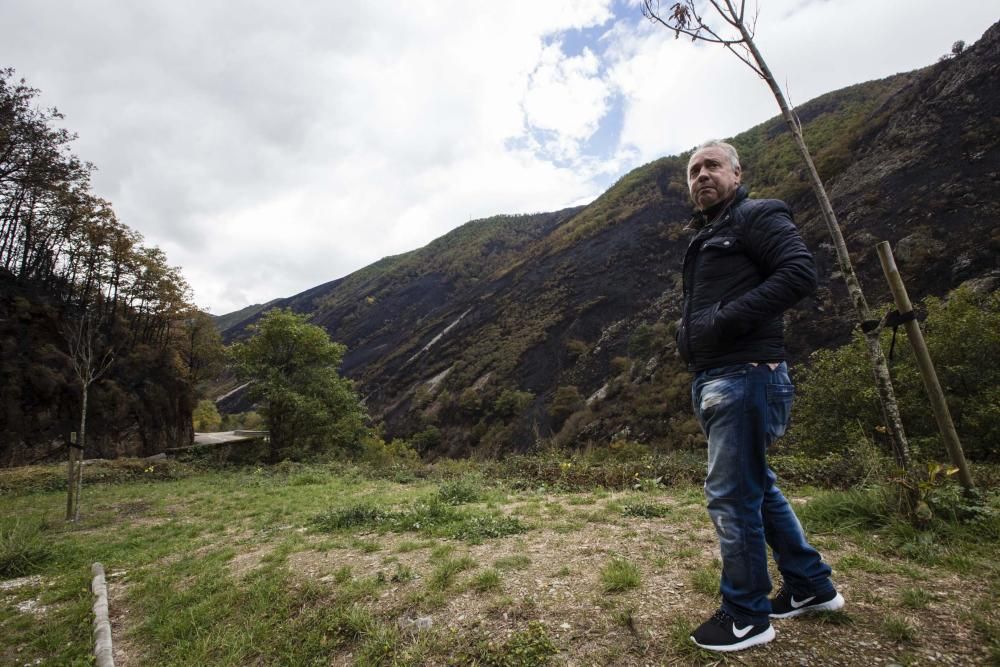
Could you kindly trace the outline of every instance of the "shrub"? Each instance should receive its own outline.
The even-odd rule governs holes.
[[[483,498],[483,494],[480,481],[474,478],[462,478],[443,483],[438,490],[438,495],[442,502],[451,505],[457,505],[476,502]]]
[[[222,423],[222,418],[217,409],[214,401],[204,399],[199,401],[193,412],[193,427],[196,432],[214,432],[219,430]]]
[[[1000,366],[992,361],[1000,357],[1000,291],[985,296],[960,287],[945,300],[930,296],[922,302],[927,315],[923,325],[923,332],[967,457],[971,460],[996,460],[1000,454],[994,444],[1000,440]],[[852,456],[858,429],[869,434],[884,432],[880,408],[863,339],[859,332],[850,344],[834,350],[820,350],[811,354],[809,366],[803,370],[788,440],[795,450],[814,456],[823,456],[832,452]],[[903,419],[916,457],[945,458],[945,454],[910,346],[906,343],[904,330],[900,329],[893,366],[893,380]],[[885,331],[883,344],[888,346],[891,332]]]

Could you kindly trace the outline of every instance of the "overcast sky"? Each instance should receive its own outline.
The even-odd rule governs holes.
[[[500,213],[549,211],[592,200],[628,170],[661,156],[678,153],[708,138],[731,136],[778,113],[765,85],[744,65],[720,48],[691,43],[643,20],[635,0],[510,0],[482,3],[465,0],[414,0],[410,2],[262,1],[0,0],[0,66],[9,66],[42,92],[41,103],[64,112],[65,126],[79,134],[73,152],[99,167],[92,184],[96,193],[111,201],[121,220],[165,251],[193,286],[196,304],[217,314],[299,292],[388,256],[415,249],[469,220]],[[996,0],[759,0],[758,44],[795,104],[844,86],[932,64],[960,38],[971,44],[998,18]]]

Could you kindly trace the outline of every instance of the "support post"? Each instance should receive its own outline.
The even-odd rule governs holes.
[[[958,468],[959,480],[966,491],[973,491],[974,485],[947,403],[919,325],[915,318],[905,322],[908,341],[914,351],[918,367],[940,431],[953,465]],[[896,265],[890,245],[887,241],[882,241],[877,247],[883,270],[893,295],[896,307],[899,313],[904,315],[912,311],[912,305]]]

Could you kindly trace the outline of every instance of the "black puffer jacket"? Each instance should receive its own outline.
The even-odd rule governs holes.
[[[798,232],[788,208],[781,200],[748,200],[745,188],[740,187],[730,205],[712,224],[701,227],[686,251],[683,267],[683,316],[677,335],[679,352],[691,371],[747,362],[777,362],[785,357],[782,313],[816,288],[816,273],[812,256]]]

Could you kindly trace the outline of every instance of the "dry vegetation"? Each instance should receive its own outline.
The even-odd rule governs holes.
[[[47,490],[10,497],[0,520],[6,537],[14,527],[35,544],[35,559],[0,584],[0,663],[26,664],[86,662],[90,646],[87,566],[96,559],[107,566],[117,664],[439,664],[525,665],[540,664],[717,664],[718,657],[695,650],[686,638],[692,627],[715,609],[718,565],[715,540],[697,486],[641,484],[639,489],[558,491],[529,484],[486,483],[472,464],[405,483],[375,479],[357,469],[308,466],[207,473],[149,483],[131,481],[85,489],[85,518],[78,526],[59,522],[62,494]],[[843,493],[806,491],[796,501],[849,603],[843,613],[777,622],[776,642],[722,661],[751,665],[987,664],[999,658],[1000,618],[993,604],[998,591],[995,523],[983,523],[977,530],[908,532],[898,524],[848,527],[830,518],[850,504]]]

